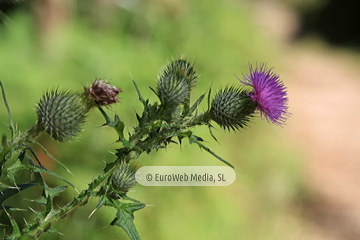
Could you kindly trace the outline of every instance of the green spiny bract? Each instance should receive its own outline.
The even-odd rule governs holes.
[[[219,91],[215,96],[211,104],[210,114],[212,119],[222,127],[229,130],[231,129],[233,130],[245,127],[247,123],[257,107],[257,103],[252,100],[249,96],[247,92],[239,88],[235,87],[227,87],[224,89]]]
[[[113,191],[116,195],[120,197],[128,192],[130,188],[132,188],[136,183],[135,174],[137,169],[134,165],[123,162],[121,162],[119,166],[115,169],[111,177],[111,186]]]
[[[183,59],[183,55],[180,59],[174,61],[169,64],[163,71],[159,78],[156,91],[155,92],[159,98],[161,102],[161,107],[163,111],[164,109],[164,114],[168,116],[172,114],[181,115],[182,111],[181,106],[179,106],[183,104],[185,109],[189,109],[190,95],[191,89],[194,85],[196,81],[195,80],[197,77],[195,69],[194,71],[194,66],[187,61]]]
[[[52,90],[54,91],[46,92],[38,104],[36,110],[38,117],[36,127],[38,131],[44,131],[50,135],[54,139],[62,142],[70,139],[76,136],[81,130],[81,124],[84,123],[87,112],[91,109],[90,105],[82,94],[65,91]]]
[[[176,106],[180,104],[185,102],[188,97],[190,93],[190,86],[188,82],[187,82],[185,78],[178,78],[177,76],[173,75],[167,75],[169,76],[164,76],[159,79],[157,90],[157,93],[159,97],[162,104],[167,107]]]
[[[181,56],[180,59],[176,60],[172,62],[163,70],[163,74],[160,77],[160,78],[172,75],[179,79],[183,79],[184,78],[190,86],[191,87],[193,87],[196,81],[194,80],[198,77],[194,68],[194,64],[192,64],[185,60],[185,56]]]

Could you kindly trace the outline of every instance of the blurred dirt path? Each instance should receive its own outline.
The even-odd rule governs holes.
[[[360,111],[360,64],[345,55],[322,52],[299,47],[292,49],[291,53],[285,56],[288,72],[282,74],[282,78],[287,80],[290,100],[289,104],[293,115],[287,127],[290,131],[291,138],[296,141],[306,157],[304,160],[307,183],[314,201],[306,209],[311,227],[315,230],[307,239],[360,239]]]
[[[258,1],[255,6],[258,23],[271,40],[279,45],[278,49],[282,51],[279,55],[281,63],[286,66],[280,76],[288,87],[290,111],[293,115],[289,120],[284,133],[289,140],[295,143],[303,154],[304,171],[307,186],[310,191],[310,203],[303,208],[308,232],[301,235],[301,239],[308,240],[360,240],[360,97],[360,56],[352,56],[345,52],[334,49],[325,50],[324,48],[289,44],[289,41],[298,28],[298,20],[296,14],[280,1],[273,0],[271,1]]]

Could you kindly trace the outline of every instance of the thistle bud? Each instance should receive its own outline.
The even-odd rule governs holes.
[[[216,94],[211,104],[210,114],[212,119],[222,127],[229,130],[231,129],[234,130],[245,127],[247,123],[257,107],[257,103],[252,100],[248,93],[240,88],[232,87],[227,87]]]
[[[134,165],[131,165],[127,163],[121,163],[113,173],[112,177],[111,178],[111,185],[113,190],[117,195],[126,194],[129,190],[131,188],[136,184],[135,174],[137,169]]]
[[[50,135],[54,139],[62,142],[70,139],[76,136],[81,130],[81,124],[84,123],[86,115],[90,108],[85,102],[83,98],[82,94],[63,91],[53,90],[55,91],[48,92],[44,95],[38,104],[36,110],[38,117],[37,122],[35,127],[37,132],[44,131]]]
[[[193,65],[188,62],[181,57],[181,58],[172,62],[164,69],[162,74],[159,77],[156,93],[164,107],[170,109],[168,110],[175,109],[178,105],[189,101],[191,88],[194,86],[197,76]]]
[[[194,68],[194,65],[185,60],[185,56],[181,56],[180,59],[176,60],[172,62],[165,68],[161,77],[164,77],[172,75],[179,79],[183,79],[184,78],[192,88],[195,83],[195,79],[198,77]]]
[[[158,95],[162,104],[165,106],[175,106],[175,107],[179,104],[184,103],[188,97],[190,93],[189,89],[190,90],[188,82],[183,79],[179,79],[175,76],[171,76],[162,77],[159,82],[157,90]]]
[[[119,102],[117,95],[122,91],[115,86],[111,86],[108,81],[101,79],[97,79],[92,83],[90,87],[84,87],[87,98],[92,105],[95,106],[107,106],[114,103]]]

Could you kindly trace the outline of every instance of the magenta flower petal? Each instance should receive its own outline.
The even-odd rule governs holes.
[[[249,65],[250,69],[250,75],[244,75],[244,80],[240,80],[240,82],[253,88],[253,91],[249,91],[249,95],[255,103],[256,101],[258,105],[256,109],[260,112],[261,116],[266,118],[269,121],[280,126],[285,124],[285,122],[290,115],[291,115],[288,111],[288,105],[287,107],[288,100],[286,88],[281,80],[280,80],[278,75],[272,72],[272,68],[267,68],[266,63],[261,63],[259,68],[257,64],[255,70],[250,63]]]

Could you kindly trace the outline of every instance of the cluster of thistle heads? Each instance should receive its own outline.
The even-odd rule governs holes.
[[[197,120],[194,125],[204,125],[212,126],[211,121],[215,122],[224,129],[235,130],[244,128],[257,111],[265,119],[274,124],[283,125],[290,114],[288,112],[286,88],[275,73],[263,63],[254,67],[250,65],[250,72],[243,75],[238,84],[226,87],[218,91],[209,103],[208,111],[196,116]],[[47,132],[53,139],[64,142],[73,138],[81,131],[81,126],[90,110],[95,107],[107,107],[119,101],[117,95],[122,91],[103,79],[93,81],[90,87],[85,87],[83,92],[74,92],[54,90],[44,94],[37,106],[36,110],[38,117],[36,124],[32,129],[31,135],[35,136],[40,132]],[[184,56],[169,63],[160,74],[156,89],[151,88],[160,100],[160,106],[156,105],[155,115],[160,115],[150,118],[154,121],[163,120],[166,124],[179,119],[183,121],[192,114],[190,103],[190,95],[198,77],[196,73],[194,64],[186,60]],[[111,181],[117,185],[120,192],[125,192],[135,184],[134,176],[135,170],[125,162],[119,170],[115,171]]]
[[[238,78],[239,84],[226,87],[216,93],[209,105],[209,110],[201,116],[201,122],[211,126],[211,121],[215,122],[223,128],[230,130],[236,130],[245,127],[255,113],[259,112],[262,117],[270,122],[282,126],[290,115],[288,112],[286,88],[280,80],[278,75],[272,72],[272,68],[267,68],[266,64],[262,63],[254,68],[250,65],[250,74],[243,75],[243,79]],[[173,112],[185,116],[190,105],[190,93],[196,82],[197,76],[194,65],[181,56],[180,58],[171,62],[163,71],[160,75],[156,90],[153,90],[160,100],[162,108],[171,119]]]
[[[236,129],[243,128],[255,114],[253,113],[259,112],[261,116],[270,122],[279,125],[283,125],[289,116],[287,103],[288,101],[286,88],[275,73],[263,63],[254,67],[250,66],[250,74],[243,75],[243,79],[238,79],[240,84],[226,87],[216,93],[210,104],[209,109],[204,115],[203,120],[209,122],[214,121],[222,127],[228,129]],[[84,87],[84,92],[75,92],[54,90],[44,94],[37,106],[36,111],[38,116],[36,125],[39,132],[43,131],[47,133],[56,140],[63,142],[71,139],[78,135],[81,130],[81,126],[84,122],[88,112],[95,107],[106,107],[118,102],[118,94],[122,91],[118,88],[110,85],[108,81],[101,79],[94,81],[90,87]],[[154,91],[161,103],[161,109],[165,111],[165,115],[170,115],[180,111],[185,111],[184,108],[188,107],[190,103],[190,94],[192,89],[195,85],[197,76],[194,65],[181,56],[180,58],[171,62],[162,72],[159,76],[157,87]]]

